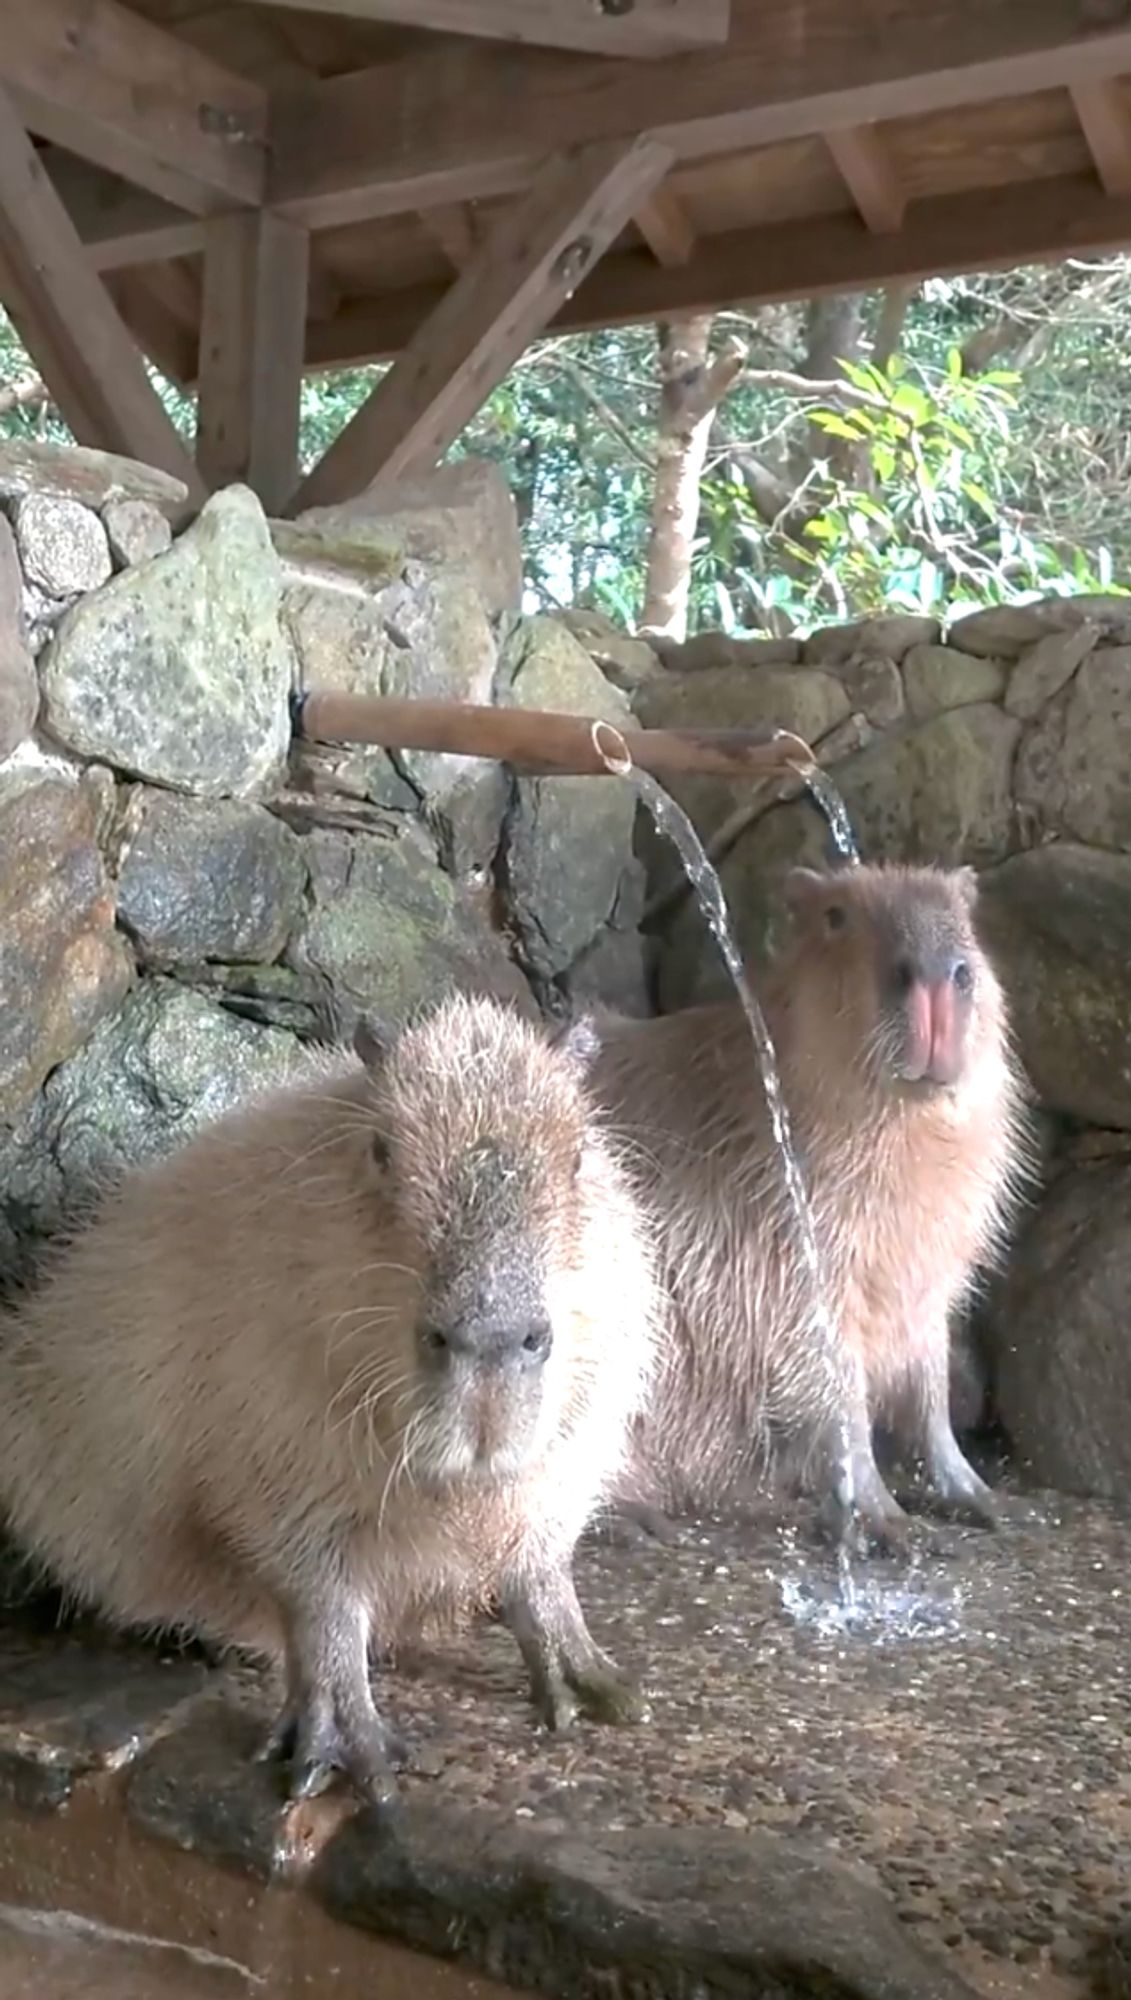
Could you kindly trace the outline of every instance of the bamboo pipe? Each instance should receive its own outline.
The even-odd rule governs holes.
[[[296,698],[294,712],[295,733],[308,740],[333,743],[367,743],[390,749],[440,752],[501,761],[528,775],[613,775],[595,740],[597,719],[536,710],[359,695],[315,689]],[[616,731],[634,765],[655,776],[693,774],[746,778],[815,764],[814,754],[802,738],[788,731],[763,728],[712,730],[628,729]]]

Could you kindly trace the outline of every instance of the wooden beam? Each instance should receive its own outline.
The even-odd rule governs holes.
[[[432,467],[531,340],[570,294],[670,166],[670,152],[649,138],[566,153],[546,163],[528,192],[500,216],[473,257],[409,345],[299,489],[294,512]]]
[[[122,182],[120,178],[53,146],[40,147],[40,157],[77,230],[94,268],[104,273],[199,253],[203,247],[203,220],[147,192]]]
[[[828,148],[862,218],[869,230],[878,233],[894,232],[901,227],[906,206],[905,192],[897,180],[892,161],[873,125],[864,125],[831,131],[825,135]]]
[[[266,94],[258,85],[234,74],[115,0],[0,0],[0,76],[30,130],[170,201],[201,214],[260,201],[265,169]]]
[[[661,187],[644,203],[633,218],[638,231],[658,262],[666,267],[686,264],[695,246],[695,232],[682,202],[670,189]]]
[[[149,380],[142,358],[98,276],[91,270],[73,226],[5,92],[0,92],[0,286],[21,339],[32,355],[78,442],[129,455],[184,480],[194,496],[202,490],[190,457]]]
[[[105,274],[106,288],[124,323],[147,358],[174,385],[187,392],[195,382],[198,362],[198,334],[196,325],[189,326],[181,315],[171,309],[167,296],[155,282],[158,267],[115,270]]]
[[[1109,79],[1097,79],[1075,85],[1072,90],[1073,103],[1101,182],[1109,195],[1118,196],[1131,195],[1131,121],[1124,96],[1118,83]]]
[[[729,27],[730,0],[267,0],[267,4],[299,7],[305,12],[326,12],[375,23],[395,23],[452,34],[569,49],[604,56],[647,57],[724,43]]]
[[[306,231],[265,211],[215,218],[207,224],[198,381],[197,465],[212,489],[240,480],[251,486],[269,513],[277,512],[293,491],[298,473],[298,431],[306,317],[309,241]]]
[[[475,210],[472,204],[453,203],[438,205],[423,212],[420,219],[428,233],[457,272],[463,269],[475,253],[481,235]]]
[[[1131,246],[1131,198],[1108,198],[1092,176],[1083,174],[995,188],[991,202],[983,189],[911,204],[902,231],[880,235],[862,230],[855,214],[834,215],[804,223],[792,221],[702,238],[683,267],[663,269],[642,249],[611,254],[559,310],[549,330],[569,332],[874,287],[933,276],[1108,252]],[[351,302],[330,325],[311,330],[306,360],[313,369],[387,359],[403,348],[443,294],[436,287],[420,287],[371,302]]]
[[[327,80],[273,99],[269,201],[316,227],[505,192],[529,185],[532,163],[556,148],[653,131],[684,160],[970,103],[1011,97],[1131,70],[1131,27],[1125,0],[1117,0],[1119,25],[1090,29],[1084,0],[885,0],[794,0],[733,0],[731,37],[725,49],[643,64],[504,49],[489,53],[464,45]]]

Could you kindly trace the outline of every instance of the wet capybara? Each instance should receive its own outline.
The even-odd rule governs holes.
[[[1010,1050],[1003,993],[975,933],[977,881],[973,871],[882,865],[789,875],[792,939],[768,971],[751,973],[776,1047],[797,1155],[811,1201],[835,1337],[831,1345],[812,1321],[813,1294],[748,1024],[738,1002],[696,1007],[646,1022],[603,1020],[593,1087],[632,1153],[637,1189],[652,1213],[666,1275],[668,1342],[619,1497],[638,1518],[722,1506],[753,1489],[778,1454],[816,1456],[826,1486],[846,1436],[859,1519],[874,1538],[887,1545],[905,1539],[906,1517],[883,1481],[874,1456],[873,1426],[881,1422],[914,1448],[934,1499],[990,1523],[995,1503],[953,1436],[948,1393],[950,1318],[969,1293],[977,1268],[1001,1251],[1027,1161],[1022,1082]]]

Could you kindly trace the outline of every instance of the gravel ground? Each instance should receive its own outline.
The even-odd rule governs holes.
[[[876,1561],[856,1566],[856,1606],[839,1602],[835,1568],[780,1521],[686,1527],[677,1547],[586,1548],[578,1561],[579,1590],[597,1636],[643,1678],[652,1698],[652,1723],[640,1731],[581,1730],[555,1741],[531,1725],[517,1653],[497,1627],[399,1662],[386,1678],[386,1702],[415,1740],[418,1767],[408,1786],[438,1785],[454,1799],[491,1801],[543,1825],[617,1827],[658,1820],[804,1830],[876,1868],[902,1914],[989,1993],[1082,1991],[1099,1944],[1131,1919],[1131,1719],[1126,1694],[1131,1642],[1131,1520],[1056,1496],[1010,1497],[1001,1534],[931,1526],[909,1567]]]

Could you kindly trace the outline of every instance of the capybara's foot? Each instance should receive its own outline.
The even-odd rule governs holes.
[[[580,1715],[603,1724],[628,1725],[647,1719],[648,1708],[641,1692],[596,1645],[588,1630],[568,1569],[524,1581],[504,1603],[504,1616],[515,1637],[529,1673],[533,1703],[549,1729],[566,1731]]]
[[[294,1801],[312,1798],[325,1791],[338,1773],[346,1776],[363,1797],[373,1804],[388,1805],[396,1796],[395,1769],[405,1762],[405,1746],[398,1733],[387,1728],[370,1704],[368,1714],[358,1713],[356,1705],[339,1703],[331,1696],[315,1696],[297,1713],[286,1709],[277,1721],[258,1755],[261,1760],[289,1763],[288,1796]]]
[[[997,1530],[1002,1523],[996,1496],[955,1446],[955,1456],[942,1466],[929,1469],[925,1489],[925,1499],[933,1510],[990,1530]]]
[[[562,1660],[554,1664],[534,1688],[535,1701],[548,1727],[556,1732],[568,1730],[579,1715],[600,1724],[616,1726],[633,1726],[648,1719],[648,1705],[641,1690],[610,1662],[593,1663],[575,1670]]]

